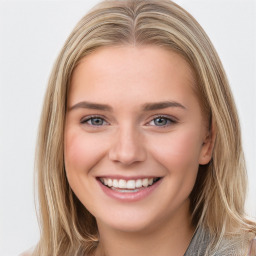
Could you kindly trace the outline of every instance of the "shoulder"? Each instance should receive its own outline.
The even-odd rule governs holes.
[[[32,253],[26,251],[22,253],[17,256],[32,256]]]
[[[248,251],[248,256],[256,256],[256,236],[252,238],[250,244],[249,253]]]
[[[224,237],[219,241],[219,245],[213,248],[213,255],[218,256],[230,256],[239,255],[256,256],[256,238],[254,233],[248,232],[240,232],[240,234],[233,235]],[[211,251],[211,245],[214,238],[210,233],[208,229],[206,228],[199,227],[195,234],[187,251],[186,255],[194,255],[193,252],[197,252],[200,250],[199,254],[200,255],[205,255],[205,253],[209,248]],[[200,249],[197,247],[200,243]]]
[[[32,256],[32,255],[34,248],[34,247],[31,248],[25,251],[18,255],[19,256]]]
[[[256,256],[256,243],[255,234],[248,232],[249,233],[244,233],[239,236],[229,239],[223,241],[224,248],[226,247],[226,250],[225,250],[220,254],[221,256],[226,255],[228,256],[239,255]],[[225,246],[226,245],[227,245],[229,246]]]

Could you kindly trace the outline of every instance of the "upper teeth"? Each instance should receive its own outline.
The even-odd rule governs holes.
[[[116,179],[104,178],[100,178],[100,181],[105,185],[110,187],[126,189],[132,189],[144,187],[148,187],[148,186],[153,184],[153,178],[148,178],[132,180]]]

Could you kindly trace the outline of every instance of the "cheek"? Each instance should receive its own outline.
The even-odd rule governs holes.
[[[68,172],[81,169],[78,167],[83,166],[83,162],[86,162],[82,159],[88,158],[84,156],[88,155],[88,151],[82,138],[81,138],[74,133],[73,133],[69,131],[65,134],[65,151],[64,153],[65,165],[67,172]]]
[[[91,172],[96,164],[101,160],[104,154],[102,144],[100,141],[101,139],[96,137],[89,134],[86,135],[83,130],[71,127],[71,128],[65,130],[64,144],[65,144],[64,150],[64,154],[65,168],[68,181],[71,188],[78,198],[87,209],[94,209],[94,203],[92,199],[95,197],[94,180],[95,179]]]
[[[151,155],[154,156],[154,160],[164,168],[166,172],[165,187],[163,193],[170,196],[165,196],[168,202],[170,211],[179,207],[182,203],[187,201],[192,190],[195,184],[196,179],[199,165],[198,161],[200,153],[201,143],[200,135],[197,129],[189,129],[178,129],[168,134],[163,134],[156,139],[152,140],[153,143],[149,146],[152,148]]]
[[[65,133],[65,147],[64,154],[65,164],[66,170],[68,174],[73,174],[81,172],[85,173],[90,171],[97,162],[103,157],[104,151],[102,143],[102,139],[100,137],[87,135],[80,130],[76,129],[67,129]]]
[[[201,141],[198,137],[196,133],[193,133],[193,131],[189,131],[189,132],[182,134],[177,134],[172,143],[174,145],[171,149],[171,153],[175,158],[179,162],[189,163],[193,163],[198,164],[198,161],[200,153],[201,145]]]
[[[151,147],[154,151],[153,155],[155,155],[157,159],[172,171],[179,170],[179,172],[184,172],[192,170],[196,170],[197,171],[199,163],[199,158],[202,144],[200,134],[197,129],[189,129],[180,129],[171,133],[166,136],[159,136],[153,143]]]

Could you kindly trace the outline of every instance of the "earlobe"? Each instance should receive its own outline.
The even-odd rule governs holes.
[[[199,163],[200,165],[204,165],[209,163],[212,157],[214,147],[216,138],[216,128],[215,123],[212,123],[211,128],[211,129],[206,136],[203,142],[199,159]]]

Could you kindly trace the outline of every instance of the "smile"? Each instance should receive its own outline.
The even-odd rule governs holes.
[[[100,178],[101,183],[106,186],[114,190],[116,190],[123,193],[128,192],[126,193],[136,192],[144,188],[146,188],[152,185],[160,179],[161,178],[152,178],[134,179],[128,180],[120,179]]]
[[[101,188],[106,195],[114,199],[116,199],[123,202],[134,202],[140,200],[149,196],[160,184],[163,179],[163,177],[155,177],[127,179],[122,178],[118,179],[106,177],[98,177],[97,180]]]

